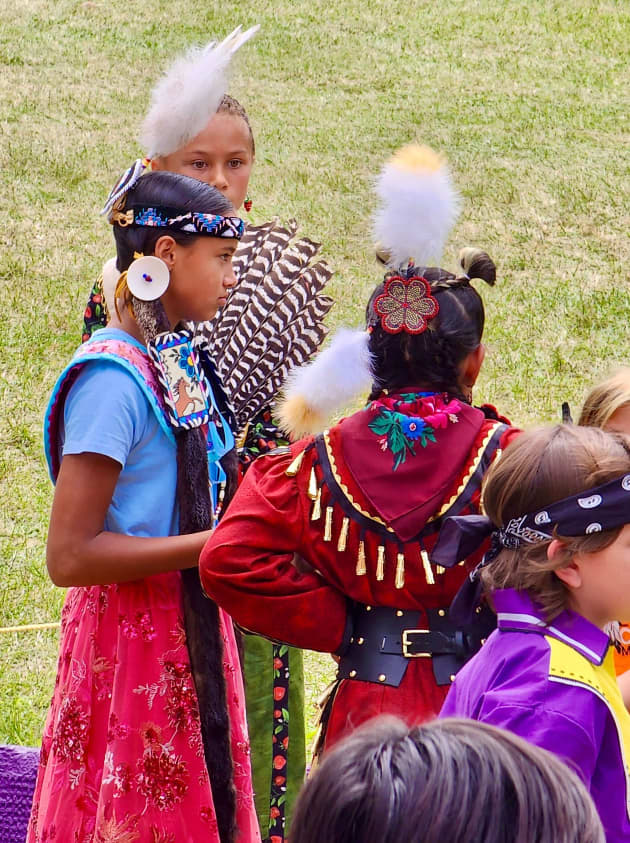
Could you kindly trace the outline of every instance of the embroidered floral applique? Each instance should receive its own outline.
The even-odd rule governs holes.
[[[382,451],[390,450],[394,456],[393,471],[397,470],[406,460],[408,455],[415,456],[417,443],[424,449],[431,443],[436,443],[435,430],[446,428],[449,423],[458,423],[457,413],[461,410],[461,404],[456,400],[445,401],[445,396],[426,393],[402,393],[394,399],[383,398],[373,401],[369,408],[376,413],[368,424],[369,429],[379,437],[378,443]]]
[[[138,792],[146,797],[151,805],[161,811],[170,810],[184,798],[189,786],[189,775],[186,765],[181,757],[177,755],[167,746],[163,746],[156,742],[150,742],[146,747],[143,755],[137,764],[136,785]]]
[[[125,615],[119,616],[119,621],[122,633],[127,639],[134,639],[139,637],[148,642],[153,640],[157,634],[149,612],[140,610],[135,612],[133,618],[129,618]]]
[[[52,743],[52,748],[58,759],[65,761],[83,762],[87,743],[89,738],[88,730],[89,720],[87,713],[76,698],[66,697],[61,706],[54,736]]]

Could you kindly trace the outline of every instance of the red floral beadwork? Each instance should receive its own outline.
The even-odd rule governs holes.
[[[89,719],[86,712],[75,698],[69,696],[62,702],[56,731],[52,744],[52,748],[58,759],[65,761],[83,762],[86,745],[89,737],[88,732]]]
[[[436,298],[432,295],[430,286],[425,278],[417,276],[408,279],[400,276],[391,276],[385,282],[384,292],[377,297],[374,302],[375,311],[380,317],[382,328],[387,332],[393,334],[403,331],[412,334],[419,334],[425,331],[429,321],[439,313],[439,305]]]

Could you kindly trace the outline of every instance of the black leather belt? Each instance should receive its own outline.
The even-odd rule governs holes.
[[[431,658],[434,675],[438,685],[450,684],[458,670],[478,651],[485,639],[496,626],[496,618],[489,608],[478,611],[474,623],[464,628],[457,628],[448,616],[448,608],[428,610],[424,613],[414,610],[399,610],[388,607],[374,607],[354,603],[351,621],[352,627],[348,645],[339,662],[339,678],[360,680],[398,687],[406,672],[410,658]],[[430,629],[420,628],[420,621],[425,614]]]

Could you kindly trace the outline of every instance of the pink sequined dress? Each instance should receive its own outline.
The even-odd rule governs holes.
[[[215,807],[204,757],[197,700],[185,637],[180,572],[168,572],[132,582],[69,588],[63,609],[57,677],[42,741],[41,758],[27,841],[36,843],[219,843]],[[61,455],[94,452],[118,461],[122,466],[103,529],[138,536],[168,536],[177,532],[175,443],[164,431],[156,387],[144,348],[121,332],[106,328],[83,345],[56,385],[46,417],[46,447],[53,478]],[[229,616],[220,611],[225,681],[236,794],[237,843],[256,843],[260,838],[253,798],[242,678],[232,622]]]
[[[183,843],[218,840],[212,794],[203,756],[197,700],[192,680],[182,616],[180,574],[173,572],[126,584],[69,589],[63,612],[57,682],[42,741],[41,761],[28,840],[33,843]],[[221,612],[225,654],[224,667],[231,731],[237,802],[238,840],[247,843],[260,840],[254,808],[241,676],[231,620]]]

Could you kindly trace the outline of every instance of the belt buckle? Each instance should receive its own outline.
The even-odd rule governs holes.
[[[402,631],[402,653],[405,658],[431,658],[431,653],[409,653],[408,649],[412,642],[410,642],[408,636],[411,634],[429,634],[432,630],[424,629],[406,629]]]

